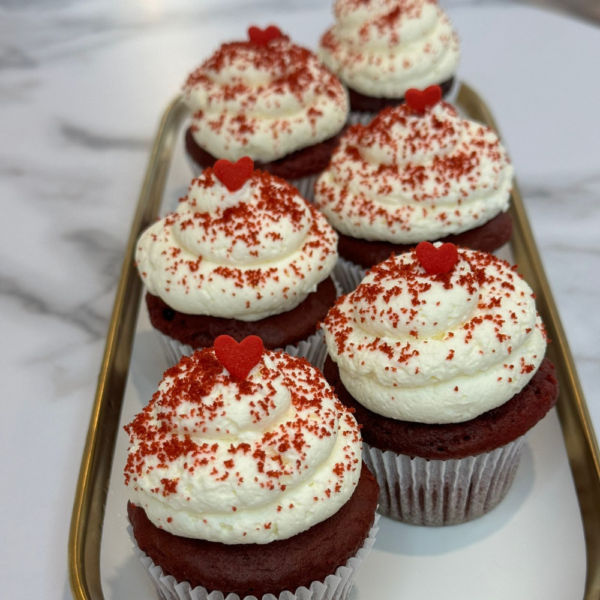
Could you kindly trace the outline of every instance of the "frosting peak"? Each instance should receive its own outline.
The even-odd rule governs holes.
[[[267,173],[256,170],[241,188],[231,193],[215,176],[212,169],[207,169],[191,184],[187,196],[181,199],[177,211],[158,221],[141,236],[136,255],[138,269],[150,293],[159,296],[172,308],[187,314],[198,314],[252,321],[294,309],[331,273],[337,258],[337,237],[322,215],[304,200],[293,186]]]
[[[312,52],[291,42],[288,36],[282,35],[260,44],[250,41],[228,43],[221,46],[214,55],[190,75],[184,87],[185,98],[192,111],[192,134],[197,144],[215,157],[236,160],[246,154],[256,161],[269,162],[308,146],[316,144],[337,134],[345,124],[348,108],[346,93],[338,79],[322,65]]]
[[[486,253],[459,249],[459,260],[449,273],[429,275],[421,265],[414,249],[411,253],[392,257],[372,269],[355,291],[339,299],[323,324],[329,353],[338,365],[343,383],[354,397],[372,411],[391,418],[432,424],[467,421],[506,402],[526,385],[540,365],[545,352],[546,340],[543,326],[537,314],[531,289],[508,263]]]
[[[513,172],[509,159],[496,134],[485,126],[461,118],[449,103],[439,102],[420,115],[406,105],[385,109],[367,126],[355,125],[344,134],[327,170],[322,173],[315,186],[315,202],[338,231],[355,238],[409,244],[426,240],[436,240],[481,226],[508,208]]]
[[[124,475],[132,502],[143,507],[152,523],[174,534],[230,544],[247,543],[265,543],[293,536],[330,517],[350,498],[357,484],[361,469],[360,438],[356,421],[339,402],[321,374],[304,360],[291,357],[281,352],[265,352],[245,380],[231,378],[210,348],[195,353],[167,371],[150,403],[126,428],[132,442]]]
[[[324,34],[321,40],[320,54],[325,63],[350,87],[363,94],[374,97],[402,98],[409,88],[424,88],[432,84],[439,84],[451,78],[457,69],[459,58],[459,43],[448,18],[434,0],[337,0],[334,6],[336,24]]]

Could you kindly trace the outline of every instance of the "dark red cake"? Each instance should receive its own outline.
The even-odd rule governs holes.
[[[488,252],[493,252],[501,247],[510,240],[512,233],[512,219],[508,213],[501,213],[481,226],[457,235],[450,235],[435,241],[449,242],[461,247]],[[383,241],[371,241],[355,238],[339,233],[338,251],[340,256],[356,264],[369,268],[387,259],[391,254],[400,254],[408,251],[418,244],[395,244]]]
[[[128,514],[138,546],[168,575],[172,575],[179,582],[188,581],[192,588],[202,586],[210,592],[216,590],[225,594],[234,593],[242,597],[252,595],[260,598],[268,592],[277,596],[284,590],[294,591],[301,586],[309,587],[313,581],[322,581],[344,564],[362,547],[372,525],[378,500],[379,488],[368,468],[363,464],[359,482],[349,501],[330,518],[291,538],[266,544],[225,544],[176,536],[156,527],[148,518],[143,508],[128,503]]]
[[[557,401],[559,390],[554,367],[548,359],[544,360],[535,375],[523,389],[506,403],[469,421],[454,424],[434,425],[397,420],[379,415],[367,409],[352,397],[341,381],[337,364],[328,356],[322,373],[335,390],[338,397],[343,404],[355,411],[354,416],[362,427],[361,431],[364,442],[383,451],[389,450],[397,454],[434,460],[459,459],[491,451],[507,444],[523,435],[545,416]]]
[[[349,92],[350,106],[352,111],[369,112],[377,112],[391,106],[396,106],[404,102],[404,98],[388,98],[368,96],[349,88]],[[448,94],[452,87],[454,80],[454,76],[440,84],[441,89],[444,96]]]
[[[319,322],[323,319],[336,300],[336,290],[332,278],[330,277],[320,283],[315,292],[309,294],[305,300],[292,310],[252,322],[202,315],[190,315],[179,312],[171,308],[160,298],[147,293],[146,302],[153,327],[170,337],[196,349],[210,347],[218,335],[229,335],[239,341],[250,335],[257,335],[262,338],[265,348],[270,349],[283,348],[288,345],[294,345],[315,333]]]
[[[292,180],[318,174],[326,168],[343,132],[322,142],[296,151],[278,160],[266,163],[255,162],[255,168],[268,172],[283,179]],[[200,168],[212,167],[218,159],[200,147],[195,141],[192,134],[191,128],[188,128],[185,138],[185,146],[189,155]]]

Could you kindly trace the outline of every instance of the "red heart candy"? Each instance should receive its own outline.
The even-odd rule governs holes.
[[[213,167],[213,171],[218,180],[227,187],[230,192],[234,192],[240,189],[252,175],[254,168],[253,160],[249,157],[242,157],[235,163],[231,163],[229,160],[223,159],[218,160]]]
[[[263,341],[260,337],[253,335],[247,337],[239,343],[231,337],[227,335],[222,335],[217,337],[214,343],[214,348],[216,356],[219,361],[227,370],[232,378],[238,381],[244,380],[260,360],[264,351]]]
[[[248,32],[249,37],[250,41],[258,45],[265,45],[273,39],[277,38],[282,37],[282,33],[278,27],[272,25],[263,30],[258,27],[254,26],[249,27]]]
[[[432,85],[422,91],[414,88],[407,90],[405,97],[406,104],[415,112],[421,114],[425,114],[426,110],[436,105],[442,99],[442,91],[440,85]]]
[[[425,241],[418,244],[416,248],[416,254],[420,263],[428,274],[435,275],[446,273],[452,270],[459,258],[457,249],[455,245],[451,243],[445,243],[436,248],[431,242]]]

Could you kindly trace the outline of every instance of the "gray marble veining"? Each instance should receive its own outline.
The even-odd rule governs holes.
[[[331,18],[328,0],[259,1],[125,0],[118,2],[55,0],[49,2],[5,0],[0,3],[0,189],[3,217],[0,227],[0,353],[3,375],[3,413],[0,419],[0,481],[11,483],[3,495],[0,527],[0,553],[3,587],[10,598],[68,597],[66,578],[66,538],[76,477],[107,326],[131,219],[158,117],[188,71],[220,41],[241,33],[249,22],[279,22],[309,44]],[[547,69],[525,94],[554,102],[556,73],[552,63],[539,65],[529,47],[529,31],[545,31],[538,52],[550,54],[558,31],[580,81],[587,72],[578,52],[581,44],[600,53],[600,31],[559,17],[488,0],[449,0],[445,2],[460,29],[466,54],[462,75],[486,94],[510,143],[531,220],[596,423],[600,427],[600,348],[596,341],[600,328],[600,166],[590,158],[598,148],[593,140],[574,139],[571,124],[600,131],[600,122],[591,102],[573,111],[558,137],[578,154],[558,158],[578,167],[563,172],[534,160],[535,140],[561,117],[523,123],[511,89],[520,68]],[[511,43],[523,48],[521,56],[506,51],[507,22],[529,24],[513,31]],[[505,70],[490,73],[488,64],[501,64],[504,56],[511,56]],[[41,565],[35,574],[26,568],[25,557],[33,557]]]

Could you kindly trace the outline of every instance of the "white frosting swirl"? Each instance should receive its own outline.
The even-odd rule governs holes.
[[[332,516],[350,499],[358,482],[361,469],[361,441],[355,419],[340,403],[320,372],[303,360],[278,352],[266,352],[245,381],[234,381],[215,357],[213,348],[195,353],[167,371],[149,405],[126,427],[131,443],[125,474],[131,501],[142,507],[153,524],[176,535],[230,544],[249,543],[266,543],[291,537]]]
[[[207,169],[191,185],[187,196],[181,200],[177,211],[160,220],[143,233],[138,243],[136,257],[138,270],[149,292],[159,297],[172,308],[183,313],[254,321],[294,309],[333,271],[337,258],[337,235],[320,213],[301,197],[295,188],[272,175],[258,171],[237,192],[231,192],[215,178],[212,169]]]
[[[244,156],[250,156],[254,161],[271,162],[303,148],[317,144],[337,134],[345,124],[348,113],[347,93],[337,77],[321,64],[315,54],[304,48],[292,44],[286,35],[272,40],[266,45],[258,45],[251,42],[237,42],[225,44],[208,60],[191,75],[184,87],[185,98],[192,111],[192,135],[197,144],[216,158],[225,158],[235,161]]]
[[[479,227],[508,209],[512,186],[513,170],[507,155],[496,134],[485,126],[460,118],[453,106],[441,101],[421,116],[405,105],[384,110],[368,126],[356,125],[343,136],[327,170],[320,177],[315,187],[315,202],[338,231],[356,238],[405,244],[427,240],[435,240]]]
[[[334,8],[336,24],[325,33],[321,40],[319,53],[324,63],[334,71],[348,87],[370,97],[402,98],[409,88],[423,89],[433,84],[441,84],[455,75],[459,61],[459,42],[448,17],[434,0],[337,0]]]
[[[536,310],[532,290],[509,264],[489,254],[468,250],[459,250],[459,262],[449,274],[429,276],[417,260],[415,251],[390,258],[372,269],[355,291],[341,298],[328,315],[323,326],[330,355],[338,365],[343,383],[355,399],[373,412],[393,419],[432,424],[468,421],[508,401],[528,383],[543,360],[546,344],[545,331]]]

